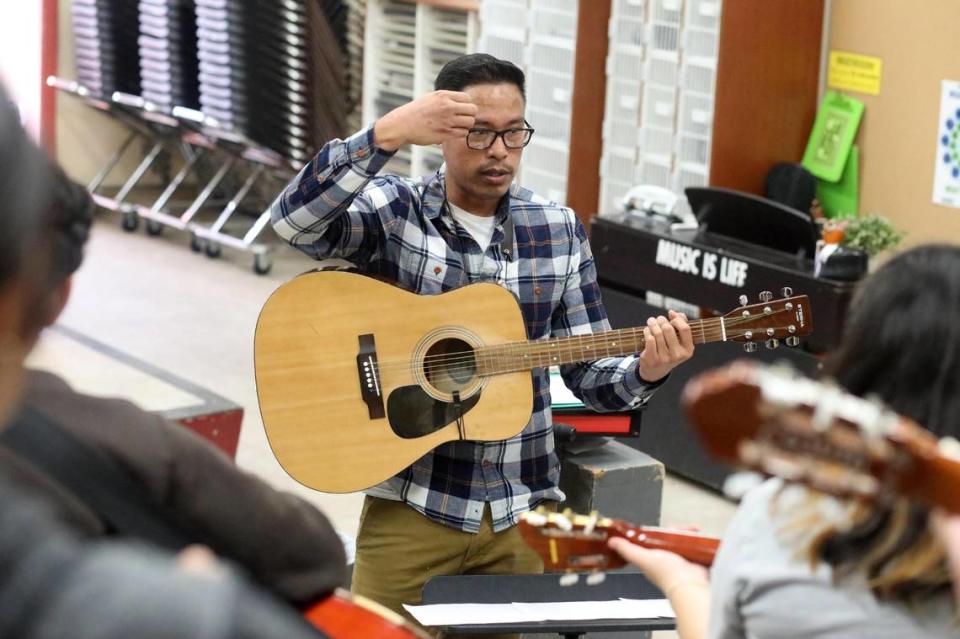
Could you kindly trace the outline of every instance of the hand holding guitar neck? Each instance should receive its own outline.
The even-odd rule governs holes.
[[[569,511],[555,514],[541,509],[523,514],[519,524],[521,534],[526,543],[543,559],[546,571],[582,572],[595,571],[587,577],[587,584],[602,582],[602,571],[619,568],[625,565],[624,556],[608,544],[609,540],[620,539],[645,548],[668,551],[700,566],[711,566],[720,539],[695,532],[654,527],[635,526],[623,521],[592,515],[574,515]],[[565,575],[560,582],[566,585],[576,583],[578,575]]]

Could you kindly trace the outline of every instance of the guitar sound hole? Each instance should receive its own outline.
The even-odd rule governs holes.
[[[424,361],[424,374],[429,383],[441,392],[450,393],[461,390],[472,382],[476,376],[476,366],[474,350],[468,343],[462,340],[453,338],[441,339],[428,349]]]

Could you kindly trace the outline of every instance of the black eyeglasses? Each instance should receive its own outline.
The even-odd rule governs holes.
[[[497,138],[501,137],[506,148],[511,149],[523,148],[529,143],[535,130],[531,128],[529,123],[524,119],[525,128],[514,128],[498,131],[482,128],[469,129],[466,140],[469,149],[484,150],[489,148],[496,142]]]

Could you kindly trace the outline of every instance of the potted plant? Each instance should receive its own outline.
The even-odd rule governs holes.
[[[847,247],[854,248],[864,251],[871,259],[880,253],[898,247],[905,234],[897,230],[887,218],[874,214],[868,216],[853,218],[846,222],[842,244]]]

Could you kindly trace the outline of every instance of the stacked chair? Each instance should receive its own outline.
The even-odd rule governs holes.
[[[139,31],[138,44],[140,64],[141,96],[161,110],[170,112],[176,105],[195,109],[199,108],[198,68],[195,6],[193,0],[139,0]]]
[[[245,0],[197,0],[201,110],[229,130],[236,131],[300,164],[308,160],[323,142],[343,134],[347,108],[344,77],[345,61],[345,10],[328,9],[335,20],[343,22],[341,42],[328,21],[326,5],[341,4],[328,1],[322,4],[317,0],[277,0],[273,2],[249,2]]]
[[[363,126],[362,115],[363,63],[363,55],[367,6],[367,0],[348,0],[347,7],[346,47],[347,69],[346,78],[348,103],[347,128],[350,132],[358,130]]]
[[[100,97],[110,96],[115,90],[136,94],[141,91],[137,39],[139,31],[137,3],[126,0],[74,0],[72,10],[72,25],[75,47],[77,81],[87,88],[92,95]]]
[[[73,25],[77,56],[77,80],[49,78],[48,83],[77,97],[125,125],[130,133],[88,186],[99,206],[121,213],[123,229],[134,231],[145,218],[147,231],[157,236],[166,227],[188,232],[192,249],[216,258],[225,246],[254,254],[254,270],[262,275],[271,269],[270,246],[257,240],[270,218],[264,210],[280,188],[327,140],[345,135],[347,115],[360,96],[347,92],[349,74],[358,67],[349,61],[351,8],[341,0],[73,0]],[[140,151],[135,169],[113,194],[104,194],[104,183],[132,148]],[[160,194],[151,202],[131,201],[141,192],[145,175],[161,176]],[[234,215],[240,211],[257,211],[258,215]]]

